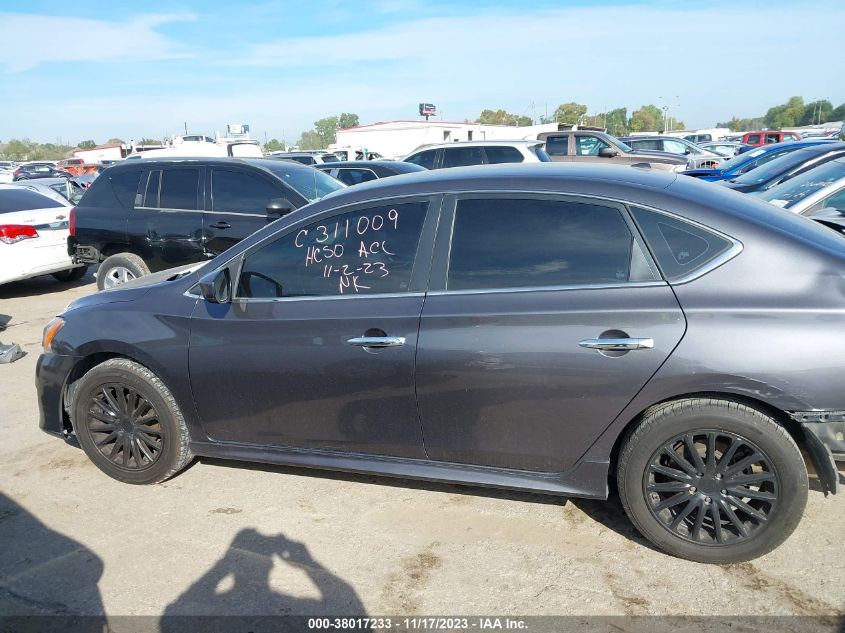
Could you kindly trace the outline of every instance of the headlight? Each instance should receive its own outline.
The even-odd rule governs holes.
[[[44,353],[48,353],[52,352],[51,346],[55,336],[63,326],[65,322],[61,317],[56,317],[46,326],[43,332],[42,342],[42,346]]]

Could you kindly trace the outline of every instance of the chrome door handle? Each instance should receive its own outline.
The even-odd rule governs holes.
[[[364,347],[381,348],[397,346],[401,346],[405,344],[405,337],[392,337],[388,336],[382,337],[370,337],[364,336],[348,339],[347,343],[351,345],[355,345]]]
[[[585,339],[578,342],[581,347],[606,351],[624,351],[646,349],[652,349],[654,346],[654,340],[650,338],[600,338],[598,339]]]

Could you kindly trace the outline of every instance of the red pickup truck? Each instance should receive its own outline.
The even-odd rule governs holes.
[[[758,132],[748,132],[743,135],[741,143],[749,145],[757,146],[788,141],[797,141],[801,138],[797,133],[790,131],[760,131]]]

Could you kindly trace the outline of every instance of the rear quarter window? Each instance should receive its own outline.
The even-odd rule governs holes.
[[[0,190],[0,214],[36,209],[62,207],[63,205],[57,201],[34,191],[22,188],[18,189],[9,188]]]
[[[138,187],[141,174],[140,170],[130,169],[114,171],[112,170],[99,176],[86,191],[79,202],[80,206],[99,207],[115,207],[132,208]]]
[[[631,212],[664,276],[668,281],[678,280],[701,269],[732,247],[733,242],[726,237],[700,226],[670,215],[638,207],[632,205]]]

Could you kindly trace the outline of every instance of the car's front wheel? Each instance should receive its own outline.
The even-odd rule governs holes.
[[[173,395],[159,378],[147,368],[133,361],[122,358],[115,358],[104,362],[89,370],[71,389],[72,399],[70,405],[73,428],[82,448],[95,465],[114,479],[133,484],[151,484],[165,480],[184,468],[192,458],[186,424]]]
[[[726,563],[746,561],[765,554],[779,546],[794,531],[802,516],[808,493],[808,481],[805,463],[795,442],[783,426],[761,411],[733,401],[703,398],[689,398],[652,407],[629,434],[620,454],[617,474],[620,497],[627,514],[640,532],[655,545],[674,555],[699,562]]]
[[[141,257],[133,253],[125,252],[112,255],[106,258],[100,265],[97,272],[97,286],[99,290],[109,289],[150,273],[149,269]]]

